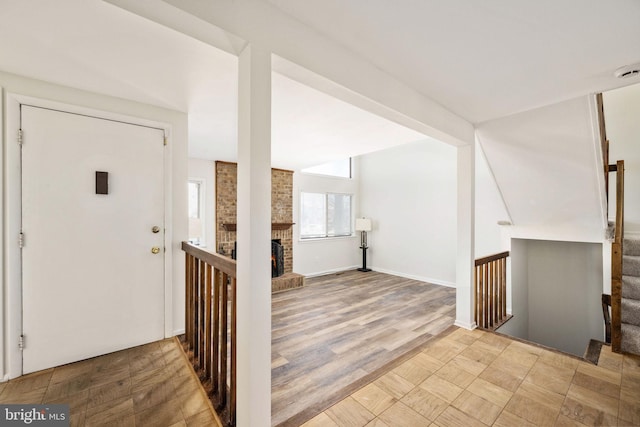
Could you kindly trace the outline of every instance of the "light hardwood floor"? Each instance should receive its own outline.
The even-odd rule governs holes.
[[[272,425],[297,426],[333,403],[337,402],[376,377],[398,358],[414,351],[438,334],[453,324],[455,313],[455,289],[375,272],[364,273],[355,270],[307,280],[304,288],[274,294],[272,298]]]
[[[0,384],[0,403],[7,404],[12,403],[35,404],[58,403],[70,405],[71,426],[197,426],[216,426],[215,416],[207,397],[175,338],[161,341],[34,373]]]

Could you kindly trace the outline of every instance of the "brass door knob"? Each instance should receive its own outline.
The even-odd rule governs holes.
[[[152,247],[151,252],[154,254],[158,254],[160,252],[160,248],[158,247]]]
[[[154,233],[155,234],[160,232],[160,227],[158,226],[153,226],[152,229],[152,233]]]

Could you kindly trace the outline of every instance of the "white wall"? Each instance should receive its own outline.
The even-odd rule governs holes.
[[[511,275],[509,279],[511,286],[507,287],[508,296],[507,313],[514,315],[509,321],[499,328],[499,332],[524,339],[528,339],[529,335],[529,309],[528,286],[528,248],[526,240],[513,239],[511,242],[511,253],[510,257],[511,269]]]
[[[188,158],[188,175],[189,179],[201,180],[204,185],[204,220],[205,241],[203,246],[215,252],[218,250],[215,247],[216,236],[215,235],[215,162],[210,160]]]
[[[166,174],[171,196],[171,211],[167,213],[168,237],[171,243],[172,261],[166,268],[168,280],[172,290],[170,305],[172,316],[168,319],[167,330],[177,333],[184,329],[184,256],[180,247],[182,241],[187,239],[187,199],[186,195],[187,167],[187,114],[103,95],[51,84],[0,71],[0,86],[3,90],[3,106],[9,93],[37,98],[124,115],[171,125],[171,133],[169,141],[171,157]],[[6,164],[6,146],[15,142],[15,135],[7,135],[6,116],[9,112],[5,108],[5,126],[2,133],[4,153],[2,180],[5,193],[13,191],[20,183],[8,180]],[[7,324],[2,324],[3,362],[0,366],[0,379],[7,373],[7,355],[9,348],[4,346],[7,332]],[[10,308],[4,299],[0,305],[0,319],[6,319]],[[10,286],[20,286],[15,283],[8,283],[6,270],[2,272],[4,296]],[[10,244],[9,237],[3,233],[2,240],[6,246]],[[3,222],[7,219],[7,205],[2,208]],[[6,262],[6,253],[2,254]]]
[[[508,322],[499,331],[577,355],[582,356],[591,338],[603,340],[603,319],[601,307],[602,281],[602,245],[595,243],[565,242],[534,240],[514,240],[512,245],[513,287],[513,319]]]
[[[476,143],[475,158],[475,247],[475,259],[480,258],[504,251],[509,250],[509,239],[505,237],[506,233],[505,226],[498,225],[498,221],[511,221],[500,192],[480,144]]]
[[[356,194],[356,216],[371,216],[375,228],[369,235],[368,266],[379,270],[453,286],[455,282],[456,229],[455,224],[456,201],[455,186],[456,176],[455,149],[431,140],[418,142],[358,157],[354,160],[355,180],[348,180],[296,173],[294,177],[294,214],[296,219],[299,211],[299,195],[302,186],[308,191],[326,191],[349,192]],[[510,249],[509,241],[498,221],[510,219],[492,174],[482,152],[479,148],[476,152],[476,258]],[[323,241],[298,241],[299,229],[295,227],[294,270],[301,274],[312,275],[355,267],[361,265],[361,252],[358,248],[359,242],[352,239],[338,239]],[[422,232],[416,232],[411,223],[429,223]],[[394,238],[395,231],[404,235],[403,240]],[[437,258],[425,261],[425,252]],[[417,198],[417,192],[427,189],[427,193]],[[349,258],[352,264],[344,263]]]
[[[607,136],[610,142],[610,164],[614,164],[618,160],[625,160],[625,233],[640,235],[640,151],[639,147],[640,139],[640,84],[634,85],[604,93],[603,98]],[[611,200],[615,200],[615,188],[613,184],[615,180],[615,172],[610,175],[612,186],[609,193]],[[610,212],[610,217],[615,217],[615,204],[612,202]]]
[[[477,126],[477,135],[503,196],[514,226],[509,231],[513,237],[555,240],[602,242],[606,225],[603,166],[597,126],[595,102],[593,96],[586,96],[483,123]]]
[[[375,270],[449,286],[456,286],[456,207],[457,203],[456,176],[456,148],[433,140],[425,140],[359,157],[360,174],[360,216],[372,217],[373,229],[369,236],[368,264]]]
[[[296,171],[293,178],[293,220],[295,224],[293,228],[293,271],[306,276],[313,276],[356,268],[361,262],[361,252],[359,248],[359,237],[345,237],[329,239],[305,240],[301,242],[299,225],[300,211],[300,192],[330,192],[354,194],[353,208],[356,216],[362,216],[359,212],[359,181],[357,173],[359,167],[357,159],[353,160],[353,178],[349,179],[307,174]]]

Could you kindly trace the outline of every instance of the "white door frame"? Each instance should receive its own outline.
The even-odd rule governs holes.
[[[173,336],[172,325],[173,308],[172,293],[172,262],[173,256],[171,224],[172,224],[171,169],[171,125],[164,123],[73,105],[11,93],[6,93],[6,110],[7,114],[5,144],[5,186],[6,192],[5,199],[4,238],[5,264],[4,281],[6,288],[6,303],[7,317],[5,351],[7,358],[7,370],[4,380],[22,376],[22,353],[17,344],[22,333],[22,266],[21,253],[18,243],[22,215],[21,196],[21,151],[17,139],[20,126],[20,105],[25,104],[104,119],[124,122],[163,130],[167,141],[164,152],[164,227],[165,231],[164,240],[164,337]],[[25,142],[29,137],[25,136]]]
[[[0,352],[0,382],[8,379],[5,369],[9,369],[5,363],[7,354],[5,337],[6,337],[5,311],[9,308],[5,300],[5,292],[0,292],[0,313],[3,313],[0,317],[0,347],[3,349]],[[5,223],[5,202],[4,197],[0,197],[0,228],[0,239],[2,242],[0,245],[0,260],[4,260],[5,248],[5,239],[6,234]],[[1,148],[0,153],[0,182],[5,182],[5,150]],[[4,103],[0,102],[0,133],[4,126]],[[4,265],[0,265],[0,277],[3,284],[2,289],[4,289],[4,283],[7,283],[5,273]],[[3,143],[3,148],[5,147],[6,134],[0,134],[0,139]],[[0,99],[3,99],[4,92],[4,88],[0,85]]]

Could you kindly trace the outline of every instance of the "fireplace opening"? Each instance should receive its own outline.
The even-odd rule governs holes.
[[[280,276],[284,274],[284,248],[281,243],[281,239],[272,239],[271,244],[271,256],[272,274],[272,278]]]
[[[281,243],[281,239],[272,239],[271,244],[271,260],[272,278],[278,277],[284,275],[284,247]],[[234,248],[231,252],[231,256],[235,261],[237,254],[237,242],[234,242]]]

